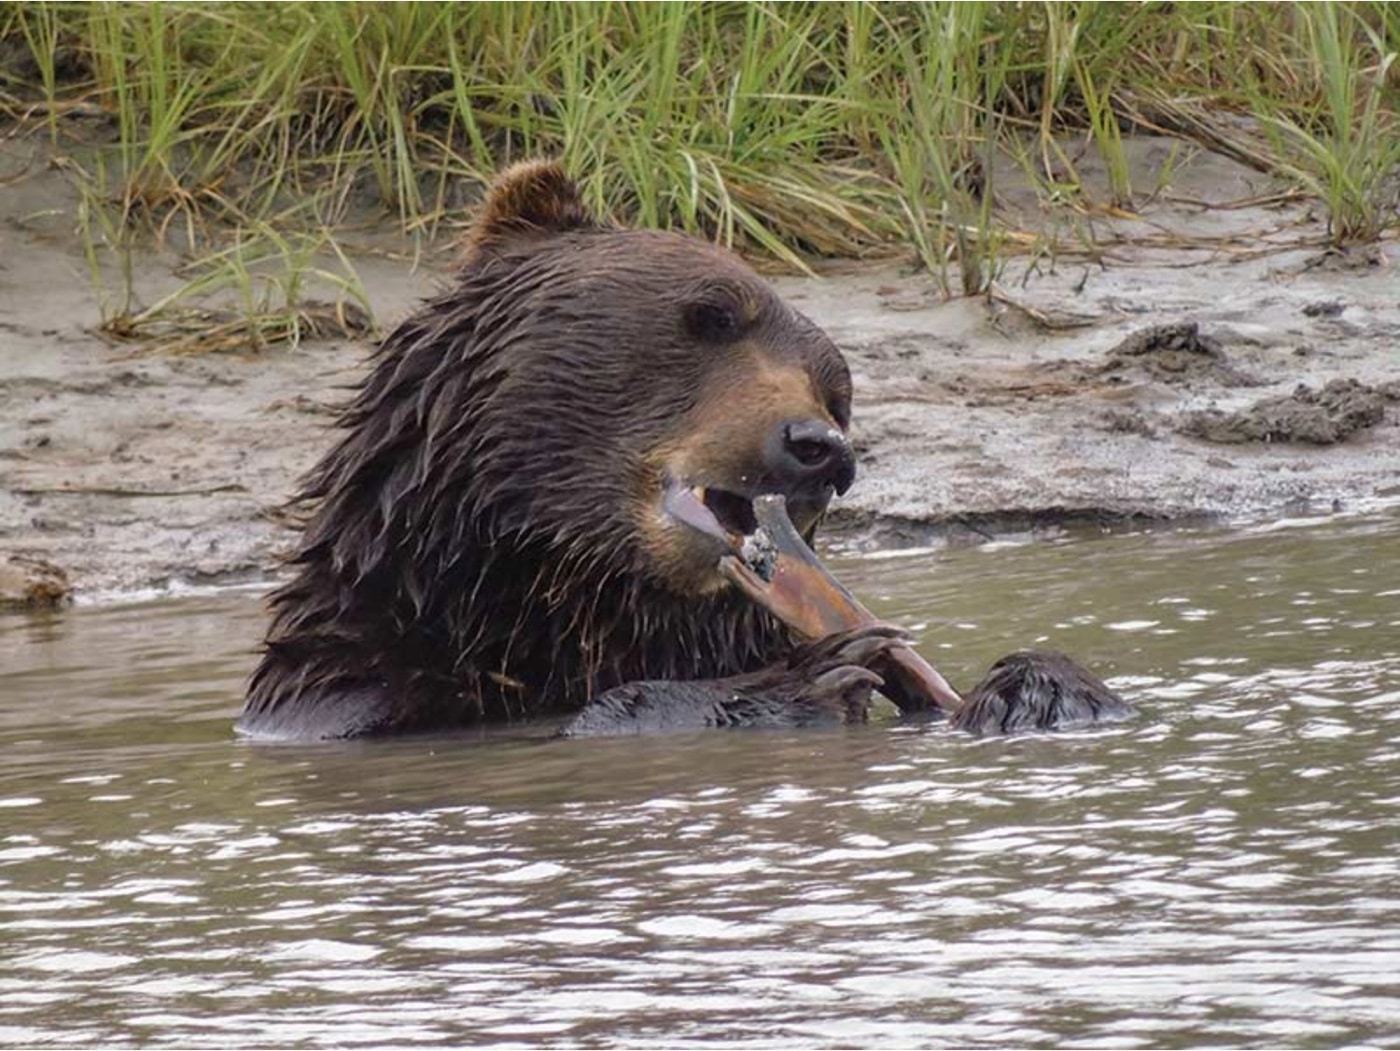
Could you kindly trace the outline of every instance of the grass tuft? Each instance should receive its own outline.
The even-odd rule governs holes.
[[[806,269],[822,258],[910,254],[950,292],[986,292],[1010,252],[1056,252],[1045,231],[1075,227],[1075,216],[1130,210],[1147,186],[1132,186],[1123,140],[1137,128],[1163,129],[1281,176],[1325,205],[1335,245],[1376,240],[1397,226],[1400,17],[1387,2],[1308,4],[913,3],[450,4],[44,2],[0,5],[0,108],[20,130],[46,133],[79,183],[93,275],[116,275],[103,309],[111,330],[137,334],[218,291],[235,299],[247,343],[301,334],[306,280],[363,307],[345,252],[356,230],[390,218],[416,252],[452,230],[490,172],[525,155],[555,155],[581,177],[591,205],[616,219],[695,233],[788,268]],[[200,260],[181,293],[144,306],[131,280],[130,252],[153,240]],[[1009,176],[1033,186],[1046,208],[1066,216],[1025,232],[1000,205],[996,187]],[[1084,146],[1094,151],[1108,175],[1101,192],[1080,176]],[[99,132],[81,131],[74,114],[101,116]]]

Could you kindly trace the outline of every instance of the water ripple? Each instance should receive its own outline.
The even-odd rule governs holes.
[[[927,625],[934,653],[954,625],[977,624],[947,666],[960,677],[1021,640],[1041,636],[1094,662],[1145,709],[1137,723],[1073,736],[978,742],[919,727],[579,743],[520,738],[259,749],[233,743],[227,732],[261,614],[244,598],[81,612],[58,623],[0,622],[0,646],[20,663],[3,681],[0,858],[0,1043],[93,1046],[753,1045],[1176,1047],[1190,1044],[1391,1046],[1400,1041],[1400,869],[1394,831],[1400,799],[1400,595],[1372,570],[1400,563],[1400,531],[1391,520],[1242,535],[1202,532],[1002,549],[991,581],[986,555],[971,551],[843,563],[857,589],[889,596],[884,614]]]

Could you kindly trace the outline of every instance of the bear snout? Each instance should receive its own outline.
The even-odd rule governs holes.
[[[855,479],[856,467],[854,451],[845,435],[828,421],[820,419],[803,419],[783,422],[773,429],[765,443],[764,454],[765,465],[777,491],[791,498],[806,495],[823,496],[827,488],[844,495]]]

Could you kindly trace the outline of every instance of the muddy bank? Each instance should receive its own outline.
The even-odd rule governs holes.
[[[1075,523],[1094,525],[1220,516],[1258,517],[1400,497],[1400,245],[1385,243],[1358,266],[1319,265],[1321,225],[1304,203],[1237,204],[1262,192],[1262,177],[1205,155],[1177,170],[1172,194],[1098,233],[1109,246],[1087,257],[1011,261],[988,299],[944,301],[928,277],[893,266],[835,268],[819,279],[779,279],[782,292],[828,331],[849,355],[856,383],[861,478],[836,511],[835,522],[872,543],[923,543],[942,535],[973,539]],[[271,573],[295,536],[281,504],[327,444],[334,411],[360,373],[368,344],[329,340],[260,354],[162,355],[106,343],[92,333],[99,315],[81,248],[71,232],[71,194],[59,173],[32,170],[0,192],[0,563],[0,598],[56,571],[89,596],[178,582],[257,580]],[[447,253],[416,268],[373,256],[356,261],[381,322],[393,323],[442,280]],[[174,259],[154,253],[135,264],[147,295],[171,284]]]

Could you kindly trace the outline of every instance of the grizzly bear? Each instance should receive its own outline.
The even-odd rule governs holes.
[[[716,726],[793,726],[864,721],[871,689],[878,685],[905,711],[952,711],[952,724],[976,734],[1048,729],[1128,717],[1133,709],[1064,655],[1033,651],[1004,658],[964,700],[905,646],[901,631],[875,621],[827,574],[808,546],[831,498],[853,484],[856,460],[847,437],[852,395],[848,366],[832,342],[732,254],[676,234],[616,229],[589,215],[574,184],[553,164],[532,161],[507,170],[491,187],[467,238],[466,256],[453,286],[391,332],[340,424],[344,433],[297,494],[312,513],[292,562],[295,577],[274,593],[265,650],[251,680],[241,731],[258,735],[327,739],[449,729],[528,718],[575,716],[560,732],[574,736]],[[745,540],[767,535],[788,590],[767,586],[740,564]]]
[[[528,162],[506,171],[490,188],[467,239],[466,256],[453,285],[391,331],[341,421],[341,439],[309,476],[297,498],[312,511],[292,564],[296,575],[271,597],[272,621],[239,728],[260,735],[332,738],[437,730],[577,712],[591,699],[621,686],[631,698],[672,694],[715,709],[718,723],[743,723],[757,703],[790,724],[846,718],[880,679],[866,668],[900,640],[877,626],[800,646],[783,624],[730,587],[716,565],[753,526],[753,497],[781,493],[793,522],[809,541],[831,498],[852,485],[856,462],[847,436],[852,394],[848,365],[831,341],[731,253],[677,234],[613,228],[589,215],[573,182],[553,163]]]

